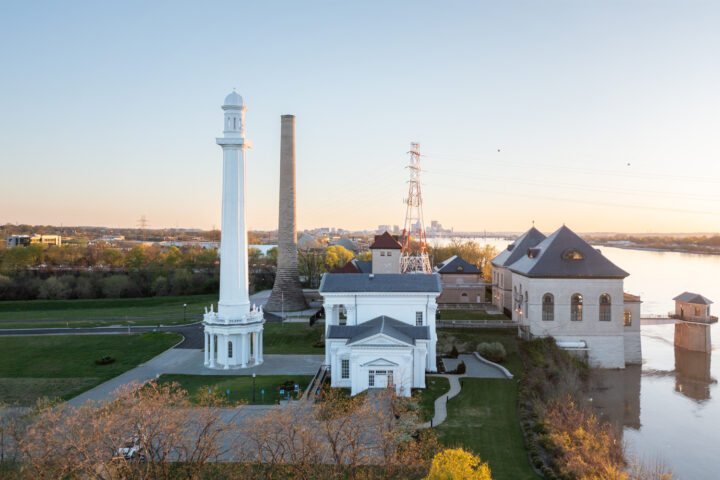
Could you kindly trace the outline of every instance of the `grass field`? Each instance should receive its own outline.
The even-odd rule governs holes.
[[[508,321],[508,317],[502,314],[490,314],[483,310],[440,310],[438,319],[443,320],[485,320]]]
[[[426,379],[426,388],[422,390],[418,390],[420,398],[420,417],[423,422],[427,422],[434,417],[435,410],[434,405],[436,399],[449,391],[449,381],[447,378],[439,377],[434,377],[428,376]]]
[[[174,333],[157,332],[138,335],[91,335],[0,337],[0,401],[13,404],[30,405],[43,396],[56,397],[66,400],[75,396],[150,359],[179,342],[182,336]],[[95,360],[105,356],[110,356],[116,359],[114,363],[106,365],[96,365]]]
[[[177,382],[189,393],[191,400],[196,400],[199,394],[210,389],[227,399],[226,390],[230,390],[229,403],[245,403],[252,404],[253,380],[251,376],[229,375],[187,375],[165,374],[160,376],[159,381],[168,383]],[[255,404],[274,404],[279,400],[286,397],[280,395],[280,386],[287,381],[291,381],[295,384],[298,384],[301,391],[305,390],[313,377],[300,375],[280,375],[264,376],[258,375],[255,379]],[[264,394],[260,393],[264,390]]]
[[[463,387],[461,393],[448,402],[448,419],[436,428],[442,444],[449,447],[461,446],[472,451],[490,464],[493,480],[535,480],[539,479],[530,465],[518,419],[517,408],[517,386],[513,380],[462,378]]]
[[[324,346],[316,347],[312,346],[318,343],[324,333],[324,324],[317,324],[310,326],[306,323],[266,323],[264,327],[263,336],[263,352],[266,354],[307,354],[324,355],[325,351]]]
[[[455,345],[460,353],[472,353],[477,345],[482,342],[499,342],[503,344],[507,353],[507,359],[501,364],[516,376],[522,371],[522,363],[518,355],[517,340],[517,333],[515,329],[469,328],[437,328],[438,337],[437,350],[438,354],[443,353],[450,353],[453,345]]]
[[[116,325],[153,325],[159,323],[166,325],[187,323],[199,320],[195,318],[184,321],[183,315],[201,314],[211,304],[217,304],[218,296],[214,294],[203,295],[114,299],[5,301],[0,302],[0,328],[28,328],[53,327],[86,327]],[[170,316],[176,317],[160,320],[145,320],[141,317],[159,317]],[[184,314],[184,303],[188,305]]]

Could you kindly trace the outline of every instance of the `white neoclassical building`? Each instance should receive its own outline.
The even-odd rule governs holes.
[[[518,334],[525,338],[553,336],[561,347],[584,353],[590,366],[604,368],[624,368],[626,364],[641,362],[640,330],[640,298],[623,292],[624,279],[628,274],[609,260],[567,227],[563,226],[543,240],[526,248],[510,263],[504,257],[504,274],[511,278],[512,319],[519,323]],[[523,245],[521,240],[515,245]]]
[[[331,369],[331,387],[350,387],[352,396],[369,388],[394,387],[398,395],[409,396],[412,388],[425,388],[425,372],[436,372],[436,349],[437,337],[435,323],[437,306],[436,299],[441,292],[440,277],[436,274],[398,274],[328,273],[323,276],[319,291],[323,297],[326,320],[325,350],[326,354],[325,362]]]
[[[222,108],[224,112],[224,136],[215,140],[223,149],[222,217],[220,255],[220,293],[217,311],[212,308],[204,316],[205,348],[205,365],[211,368],[242,368],[263,363],[262,340],[264,320],[262,308],[250,306],[248,284],[248,261],[246,217],[246,173],[245,162],[247,149],[252,145],[245,138],[244,117],[246,109],[242,96],[233,91],[226,98]]]

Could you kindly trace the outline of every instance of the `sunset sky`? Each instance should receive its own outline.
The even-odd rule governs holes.
[[[0,6],[0,223],[133,226],[144,213],[151,227],[220,227],[221,150],[214,141],[222,132],[221,102],[234,87],[245,97],[247,136],[255,144],[248,157],[249,227],[274,230],[277,226],[280,115],[296,114],[298,227],[330,226],[359,229],[403,223],[409,142],[421,143],[425,218],[459,230],[525,230],[533,222],[547,232],[565,223],[577,231],[672,232],[717,232],[720,222],[720,2],[626,1],[496,2],[196,2],[3,2]]]

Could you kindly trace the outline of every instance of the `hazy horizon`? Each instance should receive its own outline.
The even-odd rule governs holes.
[[[376,228],[379,224],[404,225],[409,142],[420,142],[425,221],[435,220],[458,231],[526,231],[534,222],[542,231],[553,231],[564,223],[579,232],[720,232],[720,113],[720,63],[715,61],[720,45],[720,3],[647,1],[624,2],[409,2],[317,3],[161,2],[19,2],[0,5],[1,112],[0,223],[132,226],[145,214],[151,228],[211,228],[220,224],[221,149],[214,143],[222,129],[221,102],[234,86],[245,99],[247,135],[254,145],[248,156],[248,225],[253,230],[273,230],[277,224],[280,114],[296,114],[298,229],[332,226],[353,230]]]

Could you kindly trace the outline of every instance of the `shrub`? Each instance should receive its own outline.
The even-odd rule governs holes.
[[[466,372],[466,367],[465,363],[461,361],[457,367],[456,372],[458,374],[465,374]]]
[[[456,346],[457,345],[453,345],[451,351],[449,355],[450,358],[458,358],[459,354],[459,352]]]
[[[98,359],[95,360],[95,364],[100,365],[106,365],[111,364],[115,362],[114,358],[110,356],[103,356],[102,358]]]
[[[67,284],[56,277],[50,277],[41,284],[38,295],[38,298],[43,299],[49,299],[53,300],[58,299],[67,299],[70,295],[71,290],[65,285]]]
[[[426,480],[455,479],[482,480],[492,480],[490,469],[486,461],[483,463],[481,459],[466,451],[461,448],[456,449],[447,449],[440,452],[435,455],[432,461],[431,467]]]
[[[138,291],[136,284],[126,275],[114,275],[103,279],[102,289],[103,293],[106,297],[112,298],[129,297],[137,295]]]
[[[478,344],[476,348],[478,353],[485,358],[493,362],[500,363],[504,362],[507,354],[505,349],[502,343],[498,342],[486,343],[488,342],[483,342]]]

